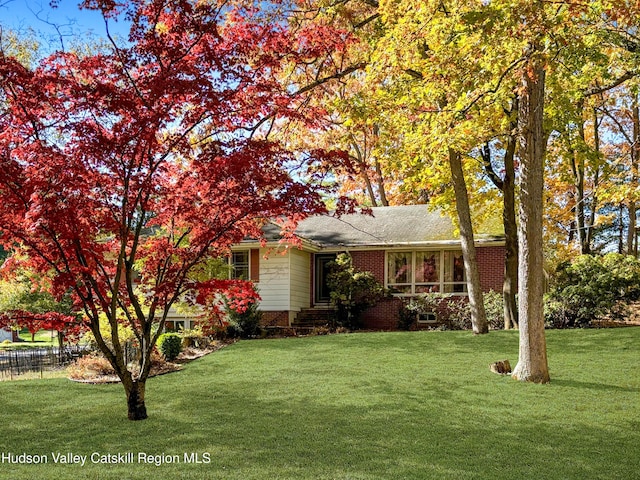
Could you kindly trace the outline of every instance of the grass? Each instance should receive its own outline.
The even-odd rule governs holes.
[[[59,379],[0,383],[0,453],[47,455],[48,465],[1,464],[0,478],[113,479],[179,478],[200,479],[597,479],[637,478],[640,466],[637,450],[640,440],[640,328],[620,329],[549,331],[547,337],[552,384],[545,385],[524,384],[489,372],[488,363],[507,358],[515,365],[518,347],[517,332],[495,332],[477,338],[466,332],[374,333],[240,342],[192,363],[180,372],[149,380],[146,400],[151,418],[142,422],[127,422],[121,385],[86,386]],[[53,454],[71,452],[79,455],[134,453],[133,464],[53,465]],[[139,462],[138,454],[179,455],[180,463],[156,465]],[[195,453],[205,460],[209,454],[210,463],[184,463],[184,456]]]
[[[49,330],[40,330],[35,334],[33,343],[31,333],[25,329],[19,332],[19,342],[0,342],[0,351],[12,350],[31,349],[36,348],[57,347],[59,344],[57,334]]]

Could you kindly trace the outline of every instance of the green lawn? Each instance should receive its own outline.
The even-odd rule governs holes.
[[[0,466],[0,478],[103,479],[431,479],[631,479],[640,476],[640,327],[605,330],[548,331],[547,335],[552,383],[548,385],[525,384],[490,373],[488,363],[507,358],[515,365],[518,347],[517,332],[494,332],[477,338],[466,332],[374,333],[240,342],[188,365],[183,371],[149,380],[147,398],[150,419],[142,422],[127,422],[123,391],[119,385],[103,386],[80,385],[63,379],[37,380],[0,383],[0,455],[45,455],[49,463],[43,466],[5,463]],[[133,453],[132,464],[93,464],[88,457],[86,466],[53,464],[53,454],[72,452],[79,455]],[[139,454],[178,456],[180,463],[158,465],[142,463]],[[211,463],[185,463],[185,455],[197,454]]]
[[[33,342],[31,341],[32,337],[30,332],[25,329],[19,332],[20,341],[15,343],[11,342],[8,343],[0,342],[0,351],[5,350],[31,349],[36,348],[57,347],[59,344],[58,338],[56,333],[49,330],[40,330],[35,334]]]

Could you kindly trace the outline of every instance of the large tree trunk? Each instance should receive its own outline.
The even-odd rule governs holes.
[[[519,266],[519,308],[520,330],[519,359],[513,373],[515,379],[539,383],[549,383],[549,377],[544,326],[543,301],[544,286],[542,221],[544,177],[544,160],[546,139],[543,129],[543,121],[545,82],[545,74],[543,62],[534,58],[529,60],[529,68],[524,68],[519,109],[519,125],[520,157],[522,162],[520,187]],[[537,54],[537,49],[533,48],[533,55]]]
[[[473,232],[467,191],[462,166],[460,154],[452,149],[449,149],[449,162],[455,193],[461,240],[462,249],[467,280],[469,301],[471,312],[472,329],[475,334],[483,334],[488,333],[488,324],[486,318],[482,291],[477,263]]]
[[[379,160],[375,158],[375,167],[377,179],[377,185],[380,198],[380,202],[382,206],[389,206],[389,202],[386,193],[384,178],[381,166]]]

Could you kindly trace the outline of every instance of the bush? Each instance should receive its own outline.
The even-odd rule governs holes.
[[[484,304],[487,321],[490,329],[495,330],[504,329],[504,298],[502,292],[498,292],[491,290],[488,292],[484,293]]]
[[[173,333],[165,333],[160,336],[158,343],[159,349],[162,354],[167,361],[171,361],[175,359],[180,353],[182,349],[182,340],[179,334]]]
[[[455,297],[451,294],[431,293],[425,293],[413,297],[403,305],[400,315],[399,328],[407,330],[411,330],[417,328],[417,319],[419,315],[433,314],[436,316],[437,324],[444,325],[448,328],[453,329],[461,329],[470,328],[470,312],[468,309],[468,302],[461,297]]]
[[[98,376],[105,376],[116,375],[115,371],[110,363],[102,354],[96,352],[82,356],[73,363],[67,367],[67,372],[69,373],[69,377],[75,379],[87,379],[94,378]]]
[[[412,298],[401,307],[399,318],[398,328],[405,330],[411,330],[417,328],[417,316],[432,313],[436,315],[437,323],[443,328],[455,330],[466,330],[471,329],[471,309],[467,298],[450,294],[434,293],[425,293]],[[491,291],[483,295],[487,321],[491,329],[499,329],[504,327],[504,308],[502,293]]]
[[[353,266],[351,255],[343,253],[337,256],[336,260],[330,263],[330,272],[327,277],[327,284],[329,288],[331,301],[337,308],[337,325],[353,330],[360,328],[360,315],[368,308],[373,306],[385,296],[385,291],[383,286],[370,271],[357,271]]]
[[[210,342],[209,337],[204,334],[203,329],[200,325],[196,325],[194,328],[190,329],[183,330],[180,334],[182,338],[182,347],[185,348],[191,347],[200,348],[205,348],[209,346]]]
[[[640,298],[640,261],[632,256],[611,253],[603,256],[581,255],[572,261],[561,264],[552,278],[551,288],[545,299],[545,319],[547,326],[556,328],[587,327],[592,321],[601,319],[607,316],[622,317],[627,313],[627,304]]]
[[[261,335],[261,326],[262,312],[258,310],[258,302],[249,305],[244,312],[240,313],[227,307],[227,316],[229,324],[226,328],[227,336],[234,338],[253,338]]]

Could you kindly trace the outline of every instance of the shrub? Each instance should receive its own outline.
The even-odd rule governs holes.
[[[337,308],[337,325],[353,330],[360,328],[360,315],[368,308],[373,306],[385,296],[385,291],[383,286],[371,272],[356,270],[353,265],[351,256],[345,253],[337,256],[336,260],[330,263],[330,271],[327,277],[327,284],[329,288],[331,301]]]
[[[484,293],[484,304],[487,321],[490,329],[495,330],[504,329],[504,298],[502,293],[491,290],[488,292]]]
[[[171,361],[175,359],[180,353],[182,349],[182,340],[179,334],[173,333],[165,333],[160,336],[158,343],[160,351],[164,357],[167,361]]]
[[[77,379],[87,379],[94,378],[98,376],[108,376],[116,374],[112,366],[106,358],[100,353],[95,352],[90,354],[79,357],[76,361],[67,367],[70,378]]]
[[[632,256],[611,253],[603,256],[582,255],[573,260],[559,265],[552,279],[551,289],[545,298],[545,318],[547,326],[556,328],[579,327],[589,326],[593,320],[601,319],[609,315],[620,317],[626,313],[628,303],[640,299],[640,261]]]
[[[399,328],[410,330],[417,328],[417,320],[419,315],[435,314],[438,324],[447,324],[448,328],[460,329],[464,328],[464,305],[458,305],[456,304],[467,303],[460,298],[454,299],[451,294],[431,293],[425,293],[413,297],[408,301],[403,304],[400,315]]]
[[[464,330],[471,329],[471,309],[467,298],[450,294],[434,293],[426,293],[413,297],[401,307],[399,318],[398,329],[409,330],[417,328],[417,316],[432,313],[436,315],[437,322],[441,327],[456,330]],[[491,291],[484,294],[485,311],[490,328],[495,329],[504,328],[504,305],[501,293]]]
[[[182,338],[182,347],[185,348],[189,347],[202,348],[206,348],[210,343],[209,337],[204,334],[203,329],[200,325],[196,325],[194,328],[190,329],[183,330],[180,334]]]
[[[261,335],[261,328],[262,312],[258,308],[258,302],[253,302],[244,311],[240,313],[230,308],[227,308],[227,316],[229,324],[226,328],[227,335],[232,338],[253,338]]]

